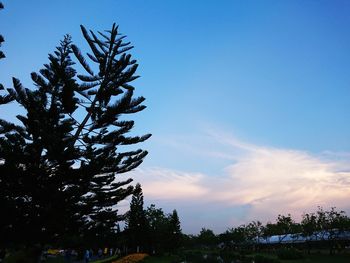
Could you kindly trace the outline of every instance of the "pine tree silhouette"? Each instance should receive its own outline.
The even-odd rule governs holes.
[[[130,205],[130,209],[126,217],[126,225],[125,229],[129,240],[129,245],[131,249],[137,252],[144,251],[146,246],[148,226],[147,225],[145,212],[143,206],[144,205],[142,189],[139,183],[135,187],[135,191],[134,191]]]
[[[128,172],[141,164],[148,151],[140,150],[131,150],[128,146],[147,140],[152,135],[136,136],[128,135],[134,126],[134,121],[124,119],[126,115],[139,112],[145,108],[142,97],[134,97],[134,87],[129,83],[138,77],[134,75],[137,68],[136,62],[127,52],[133,47],[123,41],[125,37],[118,34],[118,27],[114,24],[111,30],[104,33],[98,32],[102,39],[98,38],[94,32],[89,32],[81,25],[82,32],[93,54],[87,55],[97,66],[98,72],[94,74],[76,45],[72,44],[71,37],[67,35],[53,54],[49,54],[49,62],[39,72],[30,74],[36,88],[32,90],[23,87],[18,79],[13,79],[13,89],[8,89],[9,94],[26,112],[26,116],[18,115],[19,125],[0,119],[0,187],[0,203],[8,212],[1,219],[1,234],[6,233],[13,237],[13,243],[59,243],[86,235],[95,235],[105,238],[115,230],[117,223],[122,217],[116,209],[116,204],[133,193],[133,187],[128,185],[133,179],[120,179],[119,175]],[[71,57],[73,53],[79,63],[85,70],[87,75],[77,74]]]

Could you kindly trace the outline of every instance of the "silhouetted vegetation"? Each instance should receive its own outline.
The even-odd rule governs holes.
[[[140,149],[134,150],[127,146],[142,142],[149,138],[150,134],[142,136],[130,135],[135,121],[125,119],[126,115],[137,113],[145,108],[143,104],[144,97],[134,97],[134,88],[130,83],[138,77],[135,73],[138,65],[128,52],[132,47],[118,32],[118,27],[114,24],[111,30],[96,34],[81,27],[82,33],[92,52],[87,54],[98,72],[94,72],[81,53],[78,47],[73,44],[70,36],[66,35],[53,54],[49,54],[49,62],[38,73],[32,72],[31,77],[35,85],[33,89],[24,88],[18,79],[13,78],[13,88],[8,88],[0,103],[4,106],[12,100],[24,109],[25,115],[16,115],[20,124],[0,119],[0,202],[3,212],[0,221],[0,247],[42,247],[48,244],[59,246],[75,246],[90,242],[95,244],[104,243],[113,239],[118,221],[124,219],[115,206],[135,191],[130,184],[133,179],[120,179],[119,175],[128,172],[141,164],[148,152]],[[86,73],[78,74],[74,66],[73,54]]]
[[[183,244],[182,240],[184,235],[182,233],[180,220],[176,210],[173,210],[172,213],[167,214],[161,208],[157,208],[154,204],[152,204],[144,210],[143,204],[144,205],[142,189],[140,184],[136,184],[135,190],[130,203],[130,208],[125,217],[125,230],[116,234],[115,237],[116,242],[112,242],[113,245],[119,247],[126,252],[130,253],[139,252],[146,252],[150,254],[154,254],[173,253],[179,249]]]
[[[137,184],[130,204],[130,209],[126,215],[126,221],[125,234],[127,237],[128,244],[127,244],[130,249],[138,252],[141,251],[145,251],[148,243],[149,227],[147,223],[146,214],[143,205],[144,205],[142,189],[140,184]]]

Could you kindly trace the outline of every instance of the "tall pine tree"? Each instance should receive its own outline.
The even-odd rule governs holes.
[[[181,226],[177,211],[176,210],[172,210],[174,211],[169,215],[169,228],[170,236],[169,235],[170,249],[172,250],[176,250],[180,246],[182,238],[182,233]]]
[[[125,119],[128,114],[136,113],[144,109],[143,97],[134,97],[134,87],[129,83],[136,79],[135,73],[137,65],[128,52],[132,47],[118,32],[118,27],[114,24],[111,30],[104,33],[98,32],[99,38],[93,31],[89,32],[81,25],[82,32],[92,52],[86,55],[97,65],[97,73],[93,72],[77,46],[73,45],[69,36],[66,36],[54,53],[49,56],[49,61],[40,72],[31,74],[36,89],[31,90],[24,88],[18,79],[13,79],[14,89],[8,89],[9,98],[1,104],[7,103],[11,97],[26,110],[26,116],[16,116],[22,124],[18,125],[0,119],[0,203],[10,211],[1,218],[1,235],[11,233],[13,244],[24,244],[61,242],[71,236],[88,234],[106,236],[113,232],[120,217],[115,205],[133,192],[133,187],[129,185],[131,179],[120,179],[119,175],[136,168],[147,154],[143,149],[131,150],[127,146],[141,142],[149,138],[150,134],[142,136],[126,135],[133,129],[134,121]],[[71,57],[72,52],[88,75],[77,74]]]
[[[130,209],[126,217],[126,225],[125,229],[128,239],[129,243],[129,247],[137,252],[143,251],[147,248],[145,248],[147,240],[147,235],[148,225],[147,225],[145,212],[143,206],[144,205],[142,189],[139,183],[135,187],[135,191],[134,191],[130,205]]]

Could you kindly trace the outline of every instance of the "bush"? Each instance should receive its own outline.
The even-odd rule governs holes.
[[[303,258],[303,254],[299,250],[292,248],[285,248],[277,251],[277,255],[279,259],[286,260],[290,260],[299,259]]]

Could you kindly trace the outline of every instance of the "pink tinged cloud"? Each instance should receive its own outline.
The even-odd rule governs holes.
[[[142,182],[143,191],[148,198],[153,199],[174,200],[195,199],[203,196],[207,194],[209,190],[205,187],[201,186],[201,182],[205,181],[205,175],[198,173],[190,173],[179,171],[172,170],[164,168],[156,167],[141,169],[136,170],[133,175],[134,180]]]
[[[218,149],[194,149],[193,152],[207,153],[209,162],[215,156],[225,158],[229,156],[235,156],[232,164],[225,167],[215,175],[182,171],[175,171],[171,169],[160,167],[151,167],[138,169],[133,172],[132,177],[142,184],[145,197],[154,200],[171,200],[175,207],[180,210],[184,203],[193,205],[197,208],[203,205],[203,213],[210,213],[214,208],[231,209],[238,206],[249,206],[250,208],[243,219],[227,218],[227,227],[233,227],[228,224],[237,224],[246,223],[252,220],[270,221],[275,219],[278,214],[290,213],[297,218],[304,212],[314,211],[319,206],[329,207],[333,206],[350,212],[348,201],[350,194],[350,165],[342,160],[314,156],[306,152],[294,150],[281,149],[259,146],[240,141],[226,134],[220,134],[209,132],[210,138],[218,143]],[[220,152],[220,144],[230,145],[229,152]],[[189,143],[186,147],[192,147]]]
[[[303,212],[315,210],[318,205],[327,207],[334,206],[345,208],[348,204],[347,200],[350,195],[350,189],[349,185],[343,184],[341,178],[350,178],[350,172],[339,172],[337,168],[337,163],[333,162],[332,163],[323,161],[304,152],[267,148],[249,152],[248,156],[243,157],[234,164],[226,168],[227,174],[232,180],[232,192],[222,193],[223,202],[232,202],[236,204],[243,203],[252,205],[250,217],[258,219],[259,218],[267,220],[273,215],[289,213],[300,216]]]

